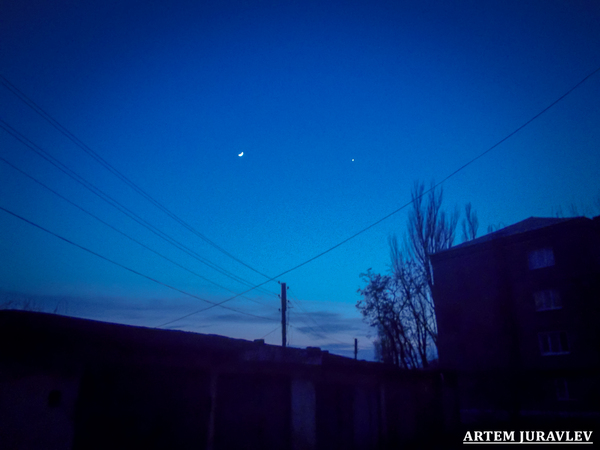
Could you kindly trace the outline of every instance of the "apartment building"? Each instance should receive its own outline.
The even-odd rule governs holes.
[[[599,422],[600,409],[600,216],[593,218],[531,218],[433,255],[434,297],[438,326],[438,343],[440,368],[456,376],[461,422],[466,423],[531,421],[543,424],[566,420]]]

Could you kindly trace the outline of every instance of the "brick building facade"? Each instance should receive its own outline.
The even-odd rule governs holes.
[[[433,255],[434,299],[438,324],[438,343],[440,368],[456,375],[461,421],[465,423],[490,422],[522,422],[551,423],[568,419],[598,423],[600,409],[600,218],[549,219],[532,217],[516,224]]]

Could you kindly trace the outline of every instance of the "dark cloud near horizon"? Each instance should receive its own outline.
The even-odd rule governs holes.
[[[309,313],[295,313],[296,319],[301,320],[304,325],[300,326],[294,325],[297,330],[306,335],[321,338],[327,338],[327,334],[340,333],[348,333],[352,334],[353,332],[364,331],[364,324],[361,319],[353,318],[348,318],[338,313],[326,311],[317,311]]]
[[[168,299],[159,299],[155,298],[134,300],[128,298],[114,297],[97,297],[27,294],[16,292],[0,290],[0,309],[12,309],[57,314],[74,317],[140,326],[158,327],[162,323],[174,318],[174,313],[182,316],[190,312],[191,308],[190,304]],[[192,328],[203,328],[209,326],[195,321],[191,323],[182,321],[179,326],[185,323]]]
[[[235,313],[233,312],[229,314],[221,314],[211,317],[211,320],[219,322],[238,323],[260,323],[262,324],[267,323],[272,324],[276,324],[280,319],[274,316],[273,317],[265,316],[260,316],[258,315],[254,316],[243,314]]]
[[[199,305],[170,299],[156,299],[133,301],[116,297],[85,297],[75,296],[26,294],[0,290],[0,309],[22,309],[40,312],[53,313],[77,317],[88,318],[92,312],[95,319],[139,325],[143,322],[147,326],[154,321],[156,328],[162,324],[194,312]],[[296,310],[288,316],[288,321],[291,326],[305,335],[325,339],[332,333],[351,333],[364,330],[365,326],[361,319],[345,317],[339,313],[327,311],[301,312]],[[209,320],[213,324],[267,324],[275,326],[280,322],[280,315],[255,310],[252,315],[234,312],[221,313],[216,307],[189,316],[167,325],[165,329],[181,329],[190,327],[194,329],[209,327],[204,321]]]

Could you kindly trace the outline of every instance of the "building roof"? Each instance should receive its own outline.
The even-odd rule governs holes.
[[[316,347],[294,348],[265,344],[263,340],[250,341],[221,336],[174,330],[167,330],[118,324],[31,311],[1,310],[0,315],[0,341],[6,344],[0,347],[0,358],[27,357],[37,360],[46,358],[53,354],[65,354],[83,362],[91,360],[146,360],[190,364],[215,361],[244,363],[251,362],[280,363],[310,365],[372,365],[377,363],[358,361],[345,357],[331,354]]]
[[[567,222],[585,220],[585,217],[563,218],[553,218],[531,217],[496,231],[472,240],[460,244],[437,253],[438,254],[457,249],[480,244],[494,240],[506,237],[524,233],[544,228]]]

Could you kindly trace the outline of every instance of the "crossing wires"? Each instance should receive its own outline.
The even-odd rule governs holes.
[[[7,89],[56,129],[70,140],[78,147],[90,156],[106,169],[144,198],[160,210],[199,238],[230,258],[247,268],[265,278],[270,279],[270,277],[232,254],[220,246],[175,214],[140,187],[88,146],[19,89],[0,73],[0,83]]]
[[[1,206],[0,205],[0,210],[51,235],[65,242],[100,258],[108,262],[144,278],[185,295],[210,304],[212,305],[204,309],[207,310],[217,306],[242,314],[256,318],[272,321],[277,321],[278,319],[261,316],[243,311],[223,305],[224,302],[214,302],[200,297],[196,295],[180,289],[158,280],[117,262],[94,251],[88,248],[78,244],[31,221]],[[228,301],[243,294],[239,294],[227,300]]]
[[[215,244],[215,248],[267,279],[262,283],[254,286],[242,293],[205,308],[189,313],[158,326],[162,327],[211,308],[215,306],[219,306],[245,293],[258,288],[304,266],[329,253],[352,240],[411,205],[412,199],[393,211],[334,245],[312,257],[284,271],[273,277],[264,274],[239,260]],[[561,101],[590,78],[600,71],[600,67],[598,67],[559,97],[528,120],[487,149],[481,152],[450,173],[444,178],[423,192],[420,196],[424,196],[476,162],[529,125]],[[61,130],[61,125],[55,122],[42,110],[21,93],[0,74],[0,82],[47,120],[64,134],[69,132]],[[133,189],[175,220],[181,220],[153,199],[133,183],[128,182],[121,178],[120,173],[115,169],[114,174],[120,178]],[[91,156],[95,154],[82,143],[78,143],[76,139],[66,134],[70,139],[87,152],[89,149]],[[104,165],[101,158],[97,155],[97,160],[112,172],[110,164]],[[203,235],[190,227],[189,230],[204,240]],[[178,222],[187,228],[189,226],[182,221]],[[213,242],[207,239],[208,243]]]
[[[578,82],[559,97],[533,116],[528,120],[487,149],[481,152],[446,176],[440,181],[434,184],[428,189],[424,190],[419,198],[424,196],[461,172],[489,153],[533,122],[557,104],[592,77],[600,71],[600,66]],[[268,281],[279,279],[285,275],[294,271],[320,258],[361,235],[408,207],[412,204],[412,199],[393,211],[334,245],[312,257],[280,273]],[[184,318],[202,311],[200,310],[186,315],[181,318]],[[174,322],[180,319],[176,319],[168,323]]]
[[[195,259],[216,271],[238,282],[247,286],[253,286],[250,282],[213,263],[200,255],[189,247],[168,235],[147,221],[104,191],[88,181],[84,178],[54,157],[47,151],[43,149],[31,141],[3,120],[0,118],[0,127],[36,154],[51,164],[95,195],[119,211],[163,240],[177,248]]]

